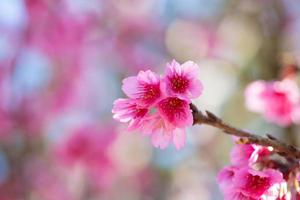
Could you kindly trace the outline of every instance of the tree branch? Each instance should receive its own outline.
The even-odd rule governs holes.
[[[275,152],[276,152],[282,156],[290,158],[299,159],[300,159],[300,150],[297,148],[293,146],[280,141],[274,137],[270,135],[267,134],[267,137],[263,137],[258,135],[253,134],[245,130],[239,129],[232,126],[224,122],[218,117],[212,113],[208,111],[207,110],[205,115],[200,111],[199,111],[195,105],[191,104],[190,103],[190,107],[192,110],[194,123],[192,124],[204,124],[215,127],[222,130],[223,132],[227,134],[236,136],[240,138],[240,142],[244,144],[257,144],[259,145],[269,147],[267,146],[273,147]]]

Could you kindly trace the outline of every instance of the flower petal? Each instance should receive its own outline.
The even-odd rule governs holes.
[[[181,149],[185,144],[186,142],[186,133],[184,129],[176,128],[173,132],[173,142],[177,150]]]

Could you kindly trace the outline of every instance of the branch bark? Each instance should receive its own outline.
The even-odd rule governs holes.
[[[240,142],[244,144],[257,144],[263,146],[270,147],[268,146],[273,147],[274,151],[278,153],[280,155],[289,158],[296,159],[300,159],[300,149],[299,149],[292,145],[287,144],[279,140],[272,136],[267,134],[266,137],[261,137],[263,136],[253,134],[245,130],[240,129],[232,126],[226,123],[221,119],[212,113],[208,111],[206,111],[204,115],[201,111],[200,112],[194,104],[190,104],[190,108],[191,108],[193,114],[194,124],[205,124],[220,129],[225,133],[231,135],[236,136],[240,138]]]

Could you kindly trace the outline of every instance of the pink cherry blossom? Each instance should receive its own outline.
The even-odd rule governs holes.
[[[188,126],[191,126],[193,123],[193,119],[192,112],[187,101],[181,99],[176,97],[168,97],[158,102],[157,107],[158,111],[163,118],[173,125],[180,128]]]
[[[160,79],[158,75],[149,70],[145,71],[140,71],[137,76],[128,77],[123,80],[123,84],[122,89],[124,92],[129,98],[136,99],[140,105],[149,106],[155,103],[161,96],[160,83]]]
[[[140,71],[137,76],[128,77],[124,79],[122,88],[124,92],[129,98],[116,100],[112,110],[113,118],[121,122],[129,122],[128,130],[139,130],[146,135],[150,136],[152,141],[153,146],[163,149],[167,147],[171,141],[174,144],[177,150],[185,146],[186,136],[185,128],[193,124],[192,110],[190,108],[191,99],[199,96],[202,91],[202,84],[197,78],[198,66],[194,63],[189,61],[181,65],[174,60],[171,64],[167,64],[166,74],[162,80],[162,82],[160,77],[150,70],[144,71]]]
[[[170,95],[177,95],[177,96],[189,99],[199,97],[202,92],[203,88],[201,81],[197,78],[198,74],[199,68],[197,64],[191,61],[186,62],[181,65],[174,60],[173,59],[172,63],[168,63],[167,66],[166,74],[164,79],[166,86],[166,92]]]
[[[251,165],[258,161],[260,157],[263,157],[268,155],[272,152],[272,148],[270,147],[264,147],[259,145],[251,144],[237,144],[239,145],[235,145],[232,150],[230,155],[231,161],[233,165],[241,166],[246,165]]]
[[[246,167],[245,167],[240,170],[236,172],[234,177],[233,180],[235,188],[239,189],[244,194],[252,198],[258,198],[267,193],[270,188],[275,184],[283,182],[283,178],[281,173],[279,171],[271,169],[267,169],[263,171],[257,171],[253,169]]]
[[[263,114],[266,119],[277,124],[281,126],[287,126],[293,123],[298,122],[300,116],[299,111],[300,96],[299,89],[294,80],[286,79],[282,81],[274,81],[270,82],[262,81],[256,81],[250,84],[245,90],[246,104],[249,110],[259,113]]]
[[[136,100],[128,99],[119,99],[114,102],[114,106],[112,110],[113,114],[114,112],[113,118],[121,122],[129,122],[128,130],[133,130],[138,128],[141,127],[144,118],[147,114],[148,113],[148,109],[143,107],[141,107],[138,105]]]
[[[262,171],[258,171],[251,168],[247,166],[241,167],[234,166],[230,166],[224,168],[220,171],[217,179],[220,185],[220,187],[224,195],[224,199],[228,200],[233,199],[239,200],[246,199],[260,200],[264,198],[265,199],[276,199],[281,196],[280,192],[280,187],[284,182],[282,174],[278,171],[273,169],[265,169]]]

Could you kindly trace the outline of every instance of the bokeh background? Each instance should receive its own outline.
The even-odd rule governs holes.
[[[232,143],[231,138],[222,134],[218,130],[205,126],[192,127],[188,131],[187,145],[179,152],[172,146],[163,151],[152,147],[148,138],[136,133],[127,133],[125,125],[115,122],[111,115],[112,101],[125,95],[121,91],[121,80],[125,77],[135,75],[139,70],[150,69],[159,73],[164,71],[165,64],[173,59],[182,62],[189,60],[197,62],[201,72],[200,77],[204,86],[203,95],[194,102],[201,110],[210,110],[236,126],[252,130],[258,133],[272,133],[292,144],[300,143],[296,134],[298,126],[294,125],[288,129],[283,129],[264,120],[261,116],[251,113],[245,109],[243,92],[249,82],[259,79],[270,80],[280,79],[282,69],[296,68],[300,61],[300,2],[295,0],[82,0],[0,0],[0,200],[176,200],[222,200],[215,177],[219,169],[229,162],[229,154]]]

